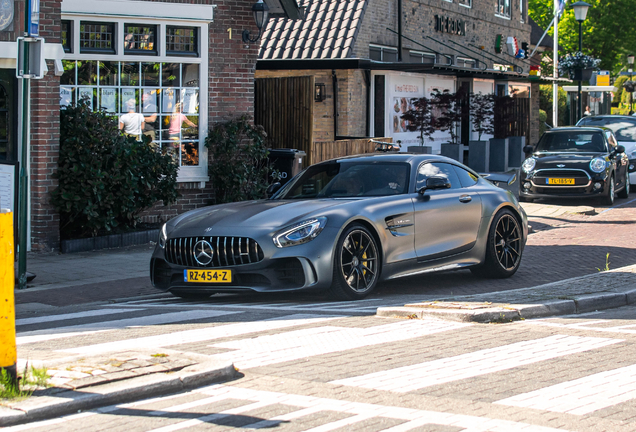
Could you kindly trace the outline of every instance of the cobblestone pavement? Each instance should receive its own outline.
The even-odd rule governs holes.
[[[218,360],[230,358],[242,374],[232,381],[172,395],[96,409],[46,421],[4,429],[8,431],[146,431],[267,429],[285,431],[518,431],[636,431],[636,307],[631,306],[595,313],[502,324],[474,324],[433,320],[390,319],[341,311],[296,313],[215,306],[208,303],[137,301],[94,309],[91,317],[75,318],[74,324],[86,326],[81,332],[63,332],[70,315],[49,315],[48,324],[31,322],[21,326],[18,338],[21,355],[35,357],[47,352],[49,358],[100,356],[105,359],[130,347],[150,349],[169,358],[200,356]],[[163,319],[164,325],[122,327],[123,321],[133,316],[146,323]]]

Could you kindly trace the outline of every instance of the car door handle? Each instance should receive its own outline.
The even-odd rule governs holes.
[[[472,201],[472,197],[468,195],[462,195],[461,197],[460,195],[459,201],[463,203],[467,203],[471,201]]]

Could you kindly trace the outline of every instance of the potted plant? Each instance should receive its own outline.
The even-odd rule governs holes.
[[[434,122],[432,116],[430,99],[424,97],[419,98],[413,98],[410,100],[411,106],[400,118],[405,121],[407,130],[420,133],[420,146],[408,146],[408,152],[431,153],[431,147],[424,146],[425,138],[430,139],[435,131]]]
[[[593,70],[598,70],[601,60],[588,55],[583,54],[583,53],[579,51],[571,54],[567,54],[563,57],[559,59],[558,67],[559,75],[568,77],[572,80],[583,81],[590,81]]]
[[[489,140],[482,141],[482,135],[492,135],[494,132],[494,94],[482,94],[481,92],[476,94],[471,94],[470,99],[469,111],[472,124],[472,130],[478,134],[478,140],[473,140],[469,141],[468,165],[475,170],[482,172],[487,172],[489,167],[489,163],[490,144]]]

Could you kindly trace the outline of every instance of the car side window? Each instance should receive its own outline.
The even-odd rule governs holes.
[[[468,187],[475,185],[478,181],[479,177],[463,168],[456,166],[452,166],[457,174],[463,188]]]
[[[614,136],[612,132],[608,131],[604,132],[606,133],[607,140],[610,146],[610,151],[614,151],[616,149],[617,143]]]
[[[419,166],[416,179],[416,190],[419,190],[426,185],[427,179],[433,177],[441,177],[449,180],[451,185],[451,189],[456,189],[461,187],[460,181],[452,165],[446,163],[436,162],[432,162],[430,163],[424,163]]]

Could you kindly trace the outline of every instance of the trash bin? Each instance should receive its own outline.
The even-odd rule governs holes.
[[[292,149],[269,149],[269,153],[268,157],[271,168],[280,172],[280,183],[284,184],[292,178],[302,170],[302,158],[307,154],[303,151]]]

